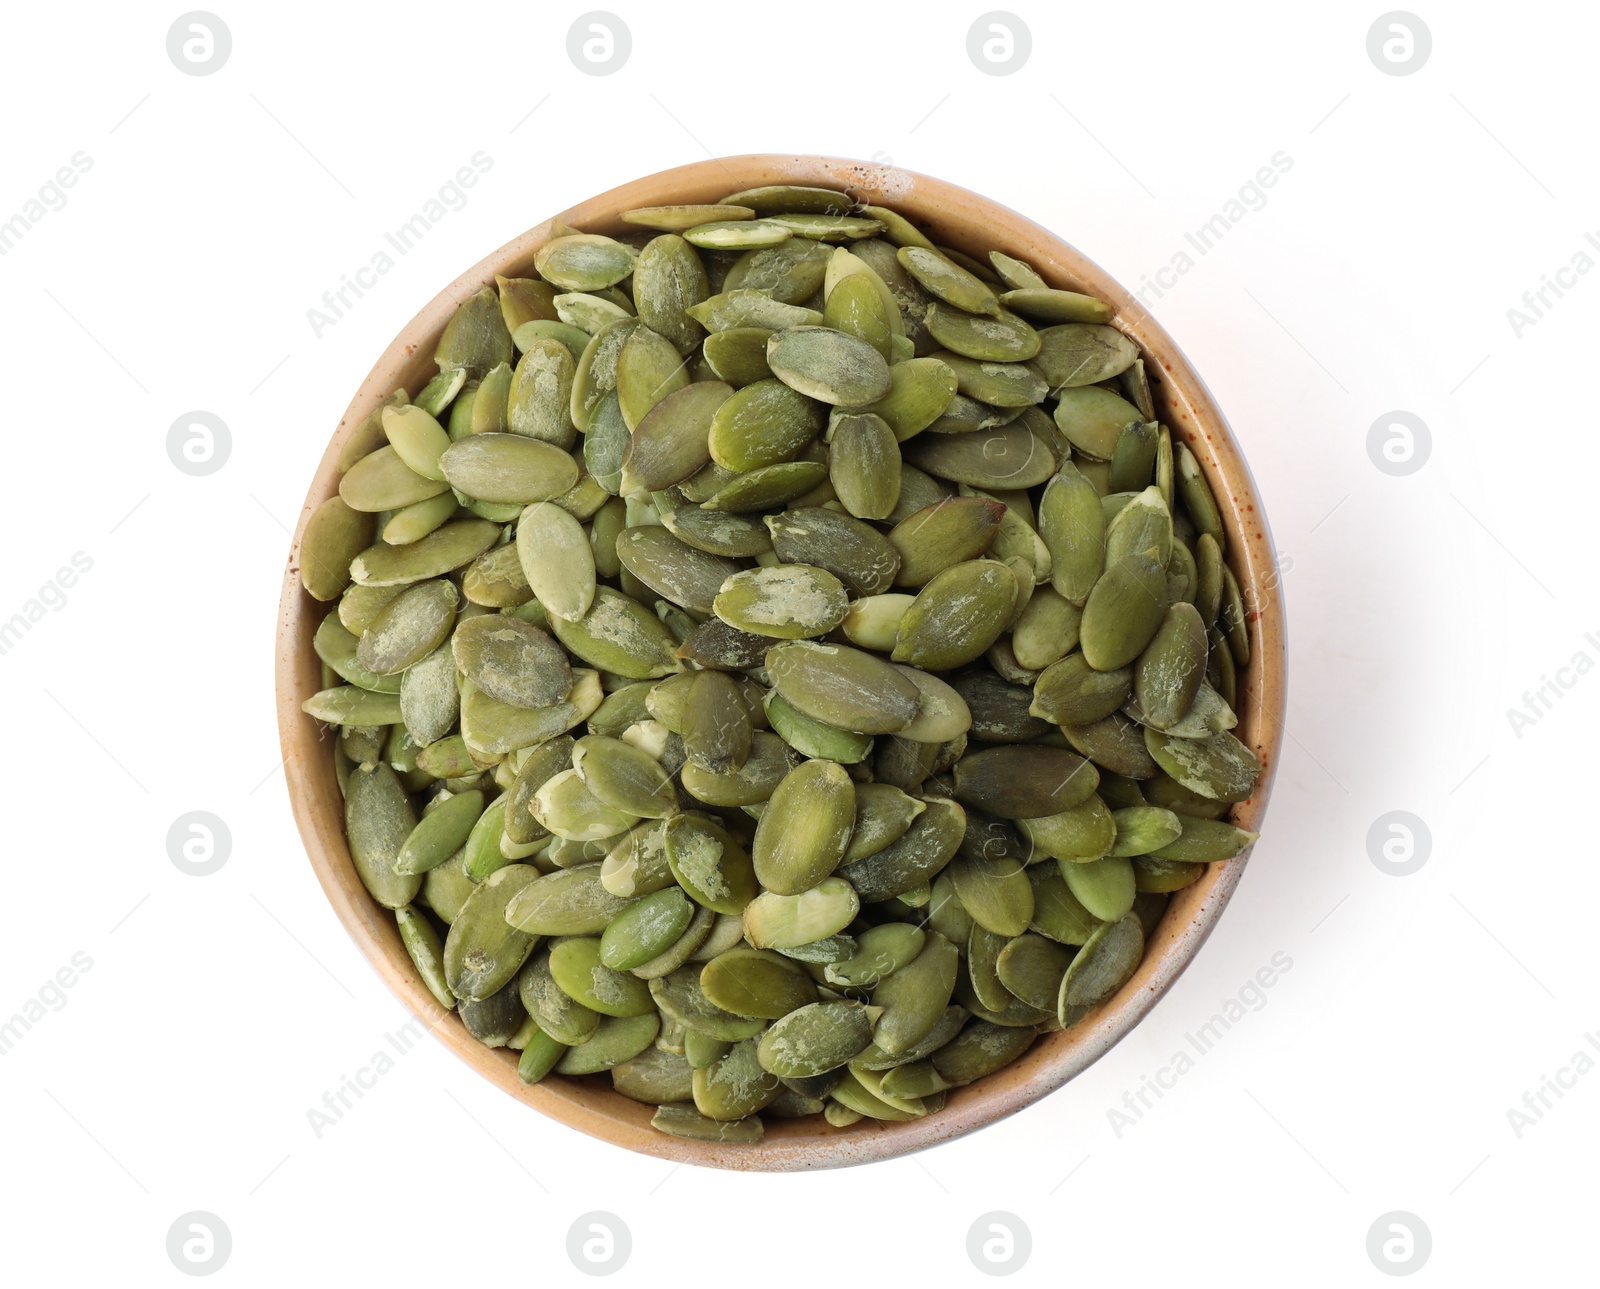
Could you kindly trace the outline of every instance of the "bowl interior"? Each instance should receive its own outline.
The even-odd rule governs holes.
[[[865,1120],[844,1131],[813,1120],[771,1120],[759,1146],[722,1146],[668,1137],[648,1125],[653,1109],[612,1092],[607,1077],[553,1078],[529,1088],[515,1078],[515,1053],[484,1048],[427,993],[400,941],[392,915],[369,898],[349,859],[330,744],[321,726],[300,711],[300,702],[320,687],[320,669],[311,638],[328,606],[312,600],[298,585],[298,552],[306,518],[338,488],[337,452],[350,432],[398,386],[415,394],[434,373],[433,349],[456,304],[498,276],[527,275],[553,221],[546,221],[489,256],[450,285],[408,324],[374,367],[343,416],[312,481],[292,548],[281,603],[277,663],[279,721],[290,799],[311,863],[336,912],[383,979],[449,1048],[509,1094],[579,1130],[651,1156],[731,1169],[786,1170],[839,1166],[891,1157],[964,1134],[1020,1110],[1082,1071],[1136,1024],[1187,965],[1214,925],[1241,875],[1245,857],[1210,866],[1202,879],[1174,895],[1134,977],[1095,1014],[1068,1031],[1045,1035],[1011,1067],[949,1094],[945,1109],[920,1120],[895,1124]],[[1239,826],[1259,830],[1281,743],[1284,690],[1282,603],[1274,579],[1271,537],[1247,467],[1212,397],[1169,337],[1120,285],[1061,239],[1003,206],[951,184],[890,167],[839,159],[771,155],[707,161],[643,178],[593,198],[555,217],[588,232],[638,232],[617,217],[634,206],[711,202],[733,191],[766,183],[797,183],[843,188],[869,203],[891,205],[919,225],[933,240],[976,255],[994,248],[1032,263],[1051,285],[1098,296],[1116,309],[1114,323],[1138,343],[1144,355],[1159,418],[1195,452],[1221,508],[1229,537],[1227,558],[1246,596],[1252,657],[1239,676],[1239,735],[1265,767],[1254,796],[1234,809]]]

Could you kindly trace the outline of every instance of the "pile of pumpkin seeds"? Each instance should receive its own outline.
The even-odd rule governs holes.
[[[985,261],[932,242],[903,215],[816,187],[767,187],[732,194],[718,204],[628,210],[618,237],[555,226],[527,278],[500,278],[461,303],[436,347],[437,375],[413,397],[399,389],[345,441],[339,492],[311,516],[299,554],[303,586],[331,609],[314,635],[326,686],[302,706],[330,727],[352,862],[375,901],[392,911],[421,981],[482,1043],[519,1050],[521,1079],[599,1075],[655,1112],[660,1131],[718,1143],[759,1141],[765,1115],[902,1121],[937,1111],[952,1090],[1014,1062],[1040,1034],[1079,1023],[1132,975],[1170,894],[1255,840],[1224,817],[1251,793],[1261,766],[1232,730],[1249,635],[1219,510],[1194,455],[1158,421],[1144,361],[1099,299],[1053,287],[1026,263],[994,250]]]

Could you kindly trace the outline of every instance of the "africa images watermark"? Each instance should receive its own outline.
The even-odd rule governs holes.
[[[1535,326],[1563,297],[1566,291],[1575,288],[1583,277],[1596,267],[1597,260],[1587,249],[1580,248],[1569,257],[1569,262],[1558,267],[1553,274],[1541,274],[1541,287],[1522,293],[1521,308],[1507,308],[1506,317],[1516,339],[1521,340],[1525,331]],[[1585,231],[1584,240],[1600,255],[1600,234],[1594,231]]]
[[[62,209],[69,201],[65,190],[72,188],[93,166],[93,158],[81,149],[69,158],[69,164],[59,167],[52,178],[39,187],[36,196],[28,198],[16,213],[0,224],[0,256],[7,254],[27,233],[50,213]]]
[[[461,166],[413,216],[393,230],[384,232],[385,248],[381,248],[351,274],[341,274],[341,285],[323,294],[321,306],[308,309],[306,315],[314,335],[318,339],[348,313],[367,290],[375,288],[380,278],[396,266],[397,258],[407,254],[451,212],[461,210],[469,203],[466,190],[476,186],[479,179],[493,168],[494,159],[481,150],[469,157],[470,165]]]
[[[1125,1131],[1138,1124],[1160,1099],[1175,1086],[1180,1077],[1196,1068],[1199,1059],[1214,1049],[1218,1042],[1250,1013],[1262,1010],[1269,1001],[1267,992],[1295,965],[1287,952],[1279,950],[1236,991],[1234,996],[1224,999],[1218,1012],[1192,1032],[1186,1032],[1183,1037],[1188,1047],[1180,1049],[1152,1075],[1143,1076],[1137,1087],[1124,1092],[1121,1105],[1107,1108],[1106,1117],[1115,1137],[1120,1140]]]
[[[1541,1073],[1540,1082],[1535,1090],[1524,1092],[1520,1107],[1507,1108],[1506,1117],[1515,1138],[1520,1140],[1528,1129],[1540,1122],[1559,1100],[1576,1087],[1578,1080],[1597,1068],[1600,1063],[1595,1055],[1580,1048],[1551,1076]],[[1583,1034],[1583,1040],[1596,1053],[1600,1053],[1600,1032],[1590,1031]]]
[[[1582,677],[1596,667],[1595,656],[1585,649],[1581,648],[1575,651],[1567,663],[1555,669],[1554,677],[1542,672],[1540,686],[1523,693],[1521,708],[1508,708],[1505,713],[1512,731],[1519,741],[1526,732],[1552,711],[1558,702],[1566,697],[1567,692],[1575,688]],[[1584,642],[1600,654],[1600,638],[1593,631],[1584,635]]]
[[[33,626],[45,618],[47,611],[58,612],[68,603],[68,591],[75,586],[81,575],[85,574],[93,568],[94,560],[81,550],[73,553],[69,565],[63,565],[10,617],[0,621],[0,656],[8,653],[31,631]]]
[[[392,1033],[385,1033],[384,1039],[393,1050],[394,1056],[381,1048],[372,1054],[367,1064],[358,1068],[353,1076],[340,1075],[340,1083],[336,1089],[323,1093],[322,1108],[311,1107],[306,1112],[308,1123],[315,1137],[320,1140],[326,1129],[336,1126],[353,1107],[351,1098],[358,1100],[375,1087],[379,1078],[395,1069],[399,1058],[409,1053],[424,1033],[421,1020],[415,1017]]]
[[[1195,256],[1181,248],[1173,253],[1166,264],[1151,274],[1141,275],[1141,284],[1133,293],[1147,309],[1152,305],[1147,293],[1153,292],[1156,300],[1176,286],[1180,278],[1192,270],[1198,262],[1197,257],[1206,255],[1220,243],[1222,239],[1250,213],[1265,208],[1269,200],[1265,190],[1274,187],[1282,176],[1292,169],[1295,160],[1286,152],[1280,149],[1269,158],[1269,164],[1259,167],[1253,178],[1238,189],[1236,196],[1227,200],[1218,212],[1195,230],[1184,234],[1185,241],[1195,250]]]
[[[12,1016],[0,1023],[0,1057],[8,1055],[29,1031],[45,1019],[49,1012],[59,1012],[65,1008],[69,1000],[67,991],[79,983],[81,975],[92,969],[94,962],[84,950],[73,952],[68,964],[63,966],[42,984],[34,996],[27,999]]]

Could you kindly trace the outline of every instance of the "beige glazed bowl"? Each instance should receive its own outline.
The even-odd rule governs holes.
[[[653,1108],[617,1095],[604,1075],[579,1080],[554,1076],[532,1087],[518,1082],[515,1053],[483,1047],[429,994],[402,945],[393,915],[369,898],[349,859],[330,743],[300,703],[321,686],[312,633],[329,607],[315,602],[298,583],[298,554],[306,519],[337,490],[339,450],[350,432],[398,386],[416,393],[434,373],[434,345],[459,302],[499,276],[527,276],[552,224],[547,220],[500,248],[449,285],[408,323],[367,375],[333,434],[308,490],[285,576],[277,641],[277,705],[290,801],[312,866],[339,918],[386,983],[459,1058],[513,1097],[590,1136],[659,1158],[738,1170],[798,1170],[885,1160],[957,1137],[1019,1111],[1082,1072],[1138,1023],[1190,962],[1214,927],[1242,874],[1246,856],[1211,865],[1201,880],[1175,893],[1135,975],[1097,1012],[1071,1029],[1042,1036],[1023,1057],[999,1072],[949,1094],[944,1110],[907,1123],[864,1121],[840,1131],[821,1119],[772,1120],[757,1145],[720,1145],[668,1137],[649,1126]],[[1259,831],[1281,745],[1285,698],[1284,620],[1270,535],[1246,462],[1206,387],[1165,332],[1120,284],[1058,237],[1003,206],[945,182],[893,168],[824,157],[755,155],[696,163],[636,180],[562,212],[557,218],[586,231],[613,234],[634,230],[618,214],[633,207],[708,202],[747,187],[779,183],[826,186],[899,210],[939,242],[978,256],[993,248],[1032,263],[1051,285],[1095,295],[1114,306],[1114,323],[1139,344],[1145,356],[1159,418],[1196,454],[1221,509],[1229,536],[1227,557],[1248,603],[1251,660],[1239,676],[1240,723],[1235,733],[1256,752],[1265,768],[1254,795],[1236,808],[1234,818],[1244,828]]]

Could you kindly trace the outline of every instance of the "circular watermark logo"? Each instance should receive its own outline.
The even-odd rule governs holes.
[[[1432,444],[1431,434],[1426,424],[1414,414],[1403,410],[1396,410],[1385,413],[1375,420],[1368,432],[1366,442],[1368,456],[1376,468],[1384,474],[1396,477],[1410,475],[1420,470],[1431,456]]]
[[[631,1232],[621,1218],[606,1211],[593,1211],[578,1217],[568,1230],[566,1244],[569,1259],[579,1271],[592,1276],[605,1276],[620,1270],[628,1260],[632,1249]]]
[[[631,54],[631,32],[621,18],[607,11],[590,11],[577,18],[569,29],[566,42],[569,58],[575,67],[586,74],[596,76],[608,75],[622,69]]]
[[[992,1276],[1009,1275],[1021,1269],[1027,1262],[1031,1252],[1031,1232],[1021,1218],[1006,1211],[992,1211],[977,1218],[969,1228],[966,1243],[969,1259],[979,1271]]]
[[[179,871],[192,876],[208,876],[220,870],[231,855],[231,833],[224,821],[215,815],[204,811],[191,811],[177,818],[169,828],[166,841],[169,858]]]
[[[226,424],[214,413],[197,410],[180,415],[172,424],[166,438],[167,453],[174,466],[183,473],[197,477],[213,474],[223,467],[231,454],[231,435]]]
[[[990,11],[977,18],[969,28],[966,44],[969,58],[978,70],[992,76],[1009,75],[1021,69],[1029,59],[1032,47],[1030,30],[1021,18],[1007,11]]]
[[[1426,1224],[1415,1214],[1398,1210],[1385,1213],[1376,1219],[1367,1233],[1366,1246],[1370,1260],[1384,1274],[1395,1276],[1408,1275],[1422,1268],[1431,1254],[1431,1234]]]
[[[1375,20],[1367,32],[1366,45],[1369,58],[1378,70],[1390,76],[1405,76],[1421,70],[1431,54],[1431,32],[1422,19],[1407,11],[1389,11]]]
[[[1389,811],[1373,822],[1367,835],[1367,850],[1372,863],[1379,871],[1392,876],[1409,876],[1420,870],[1431,856],[1431,834],[1425,822],[1415,814],[1405,811]]]
[[[205,76],[220,70],[231,55],[231,33],[223,19],[206,11],[190,11],[176,18],[167,32],[166,45],[169,58],[178,70],[192,76]]]
[[[189,1276],[207,1276],[221,1269],[231,1254],[231,1234],[226,1224],[214,1214],[198,1210],[183,1214],[173,1222],[167,1233],[166,1246],[170,1260],[179,1271]]]

